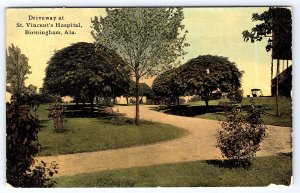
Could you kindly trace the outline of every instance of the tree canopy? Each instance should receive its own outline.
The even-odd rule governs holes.
[[[149,86],[145,83],[139,83],[139,94],[141,98],[140,101],[141,104],[143,97],[144,96],[148,98],[154,97],[153,96],[154,94],[150,86]],[[127,104],[129,104],[128,97],[134,97],[135,95],[135,82],[132,80],[130,80],[129,87],[128,87],[123,95],[125,98],[126,96]]]
[[[105,97],[109,96],[114,97],[119,96],[123,94],[125,88],[128,84],[130,76],[128,72],[124,68],[124,62],[117,54],[103,46],[98,45],[98,51],[96,52],[94,44],[91,43],[79,42],[58,51],[54,54],[48,62],[48,65],[46,69],[46,76],[44,79],[44,89],[53,94],[57,94],[61,96],[72,96],[76,99],[81,99],[88,98],[92,103],[95,95]]]
[[[11,44],[6,51],[6,77],[7,91],[11,93],[13,95],[18,97],[19,98],[24,91],[25,89],[25,81],[28,77],[26,76],[31,73],[30,68],[31,68],[28,63],[28,59],[22,52],[21,54],[21,49],[13,44]]]
[[[271,50],[273,51],[272,56],[273,58],[286,59],[291,59],[292,57],[291,49],[292,43],[292,27],[291,12],[289,8],[270,7],[268,10],[260,14],[254,12],[252,16],[252,21],[260,21],[262,22],[254,26],[249,33],[248,29],[242,32],[245,43],[250,40],[252,44],[257,41],[261,41],[265,38],[268,38],[266,48],[267,52]]]
[[[186,63],[179,67],[180,75],[183,82],[186,86],[186,91],[190,94],[197,94],[201,96],[205,101],[207,106],[211,93],[214,91],[219,90],[222,92],[236,92],[241,86],[242,72],[238,70],[234,62],[229,62],[228,58],[220,56],[205,55],[201,55],[196,58],[192,59]]]
[[[126,66],[135,78],[136,88],[135,86],[136,108],[136,124],[138,124],[139,118],[139,105],[138,101],[139,97],[139,82],[140,78],[154,75],[159,73],[170,66],[176,64],[181,56],[185,55],[184,48],[189,45],[185,42],[185,38],[187,31],[184,31],[184,27],[181,23],[184,18],[182,9],[176,8],[122,8],[120,9],[106,9],[107,15],[104,17],[95,17],[92,21],[92,25],[93,29],[92,34],[95,40],[96,44],[101,44],[114,50],[121,56],[126,63]]]
[[[175,97],[177,100],[177,104],[179,103],[179,99],[178,101],[179,96],[181,96],[185,94],[186,90],[185,86],[186,84],[182,81],[180,76],[179,75],[179,69],[177,68],[173,68],[173,69],[166,71],[161,74],[157,76],[153,82],[152,87],[153,91],[157,97]]]

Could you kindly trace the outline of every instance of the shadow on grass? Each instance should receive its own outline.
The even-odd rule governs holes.
[[[234,168],[238,168],[249,169],[251,166],[251,161],[249,160],[207,160],[206,163],[214,166],[220,168],[230,168],[230,169]]]
[[[98,121],[99,120],[104,123],[108,123],[109,124],[122,126],[125,125],[135,125],[135,120],[131,118],[126,117],[119,114],[119,116],[106,116],[98,117]],[[153,122],[144,120],[140,120],[139,122],[139,126],[141,124],[145,124],[150,125],[148,124],[153,124]]]
[[[93,110],[92,112],[90,106],[84,105],[78,104],[80,105],[72,104],[71,104],[66,106],[66,111],[64,112],[64,116],[67,118],[88,118],[97,117],[98,115],[98,108],[96,107],[93,108]]]
[[[223,114],[232,110],[236,105],[230,106],[210,105],[208,107],[204,106],[197,106],[181,105],[178,105],[174,106],[167,106],[153,107],[149,109],[159,111],[169,114],[183,116],[192,117],[209,113],[213,113],[217,115],[219,114]],[[253,107],[250,105],[243,105],[240,107],[242,110],[243,111],[248,111]],[[265,106],[257,105],[255,107],[267,109],[266,108]]]
[[[289,157],[293,157],[292,153],[293,154],[294,153],[290,152],[288,153],[280,153],[280,155],[283,155]]]
[[[90,105],[86,105],[78,104],[79,105],[73,104],[67,104],[69,105],[65,105],[66,109],[64,113],[65,118],[93,118],[101,116],[98,111],[98,107],[96,105],[94,106],[92,112]]]
[[[231,110],[230,109],[229,107],[224,107],[216,105],[211,105],[207,107],[205,106],[196,106],[182,105],[179,105],[175,106],[165,106],[156,108],[152,108],[152,110],[161,111],[168,114],[183,116],[192,117],[208,113],[221,113],[227,111]]]

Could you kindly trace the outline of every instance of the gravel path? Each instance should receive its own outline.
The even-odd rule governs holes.
[[[149,145],[111,150],[91,152],[52,156],[38,157],[37,160],[42,160],[48,163],[55,160],[59,165],[59,172],[57,176],[62,176],[73,175],[81,173],[86,173],[98,171],[153,165],[167,163],[171,163],[200,160],[218,159],[222,158],[219,150],[215,147],[216,141],[215,137],[216,131],[219,126],[218,121],[195,118],[170,115],[151,110],[152,106],[140,106],[140,115],[142,119],[169,124],[186,129],[189,133],[184,137],[169,141]],[[274,126],[268,126],[268,138],[265,139],[262,144],[262,150],[256,154],[259,156],[263,156],[272,155],[278,153],[284,153],[291,152],[291,128]],[[135,110],[133,106],[120,106],[120,113],[124,114],[128,117],[134,117]]]

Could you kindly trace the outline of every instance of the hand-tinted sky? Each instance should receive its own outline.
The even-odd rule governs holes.
[[[185,18],[183,22],[186,28],[189,32],[187,36],[187,41],[191,46],[185,49],[188,53],[182,63],[200,55],[210,54],[228,57],[230,61],[235,62],[240,70],[245,71],[243,78],[243,83],[244,95],[250,94],[250,88],[261,88],[264,95],[270,95],[270,66],[271,58],[270,53],[265,52],[265,41],[252,44],[244,42],[241,34],[244,30],[253,28],[254,24],[251,20],[252,13],[261,13],[268,9],[264,7],[240,8],[234,7],[223,8],[184,8]],[[54,50],[59,50],[73,43],[80,42],[93,42],[93,38],[90,34],[91,18],[100,15],[105,16],[105,10],[93,8],[67,8],[61,9],[55,8],[39,9],[8,9],[6,16],[6,40],[7,46],[12,43],[21,48],[22,52],[28,57],[32,72],[26,82],[26,85],[32,84],[41,87],[45,73],[44,71],[48,61],[54,52]],[[23,23],[24,26],[26,22],[39,23],[47,23],[47,21],[28,21],[29,15],[36,16],[64,16],[64,23],[81,23],[82,28],[76,29],[76,35],[61,35],[55,36],[33,35],[24,35],[25,26],[22,28],[17,28],[15,23]],[[145,82],[151,83],[151,79]],[[40,27],[35,30],[40,30]]]

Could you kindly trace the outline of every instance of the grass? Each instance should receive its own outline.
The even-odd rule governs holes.
[[[39,116],[42,121],[42,127],[39,133],[39,143],[43,145],[43,148],[39,155],[53,155],[74,153],[113,149],[142,145],[163,141],[170,140],[183,136],[187,131],[184,130],[170,125],[145,121],[141,121],[140,125],[136,126],[131,119],[123,118],[100,119],[96,118],[68,118],[66,125],[67,131],[62,133],[56,133],[53,129],[53,122],[46,117],[47,113],[48,105],[41,105],[38,111]]]
[[[279,117],[276,116],[276,108],[275,97],[258,97],[256,98],[244,98],[242,102],[239,105],[246,107],[252,104],[250,100],[253,100],[255,105],[260,106],[264,106],[266,110],[266,114],[262,116],[264,123],[268,125],[273,125],[291,127],[292,125],[292,102],[291,98],[279,97],[279,105],[281,116]],[[213,100],[209,101],[209,106],[208,110],[205,106],[205,102],[203,101],[192,102],[187,104],[176,106],[167,107],[159,109],[166,113],[179,115],[184,116],[188,116],[206,119],[219,120],[225,120],[225,111],[226,109],[219,106],[219,102],[229,102],[229,99],[222,99],[220,100]]]
[[[292,174],[292,156],[285,154],[266,157],[259,157],[252,160],[252,165],[249,169],[241,168],[230,168],[218,165],[218,161],[198,161],[170,164],[166,164],[117,170],[91,173],[78,175],[54,178],[57,182],[57,187],[155,187],[159,186],[164,187],[195,187],[234,186],[266,186],[272,183],[277,184],[289,185],[291,183],[290,179]]]
[[[222,99],[218,100],[211,100],[209,101],[209,105],[214,106],[219,104],[219,102],[230,102],[230,100],[228,99]],[[203,101],[197,101],[195,102],[189,102],[188,105],[191,106],[205,106],[205,102]]]
[[[281,116],[279,117],[276,116],[276,107],[275,98],[273,97],[259,97],[257,98],[252,98],[254,102],[254,104],[260,106],[264,106],[266,109],[266,113],[262,117],[265,124],[270,125],[292,127],[292,101],[290,98],[280,97],[279,100],[279,105]],[[208,113],[196,116],[197,118],[212,119],[217,120],[226,118],[225,117],[225,115],[221,113]],[[244,98],[241,104],[239,105],[244,106],[251,105],[251,98]]]

